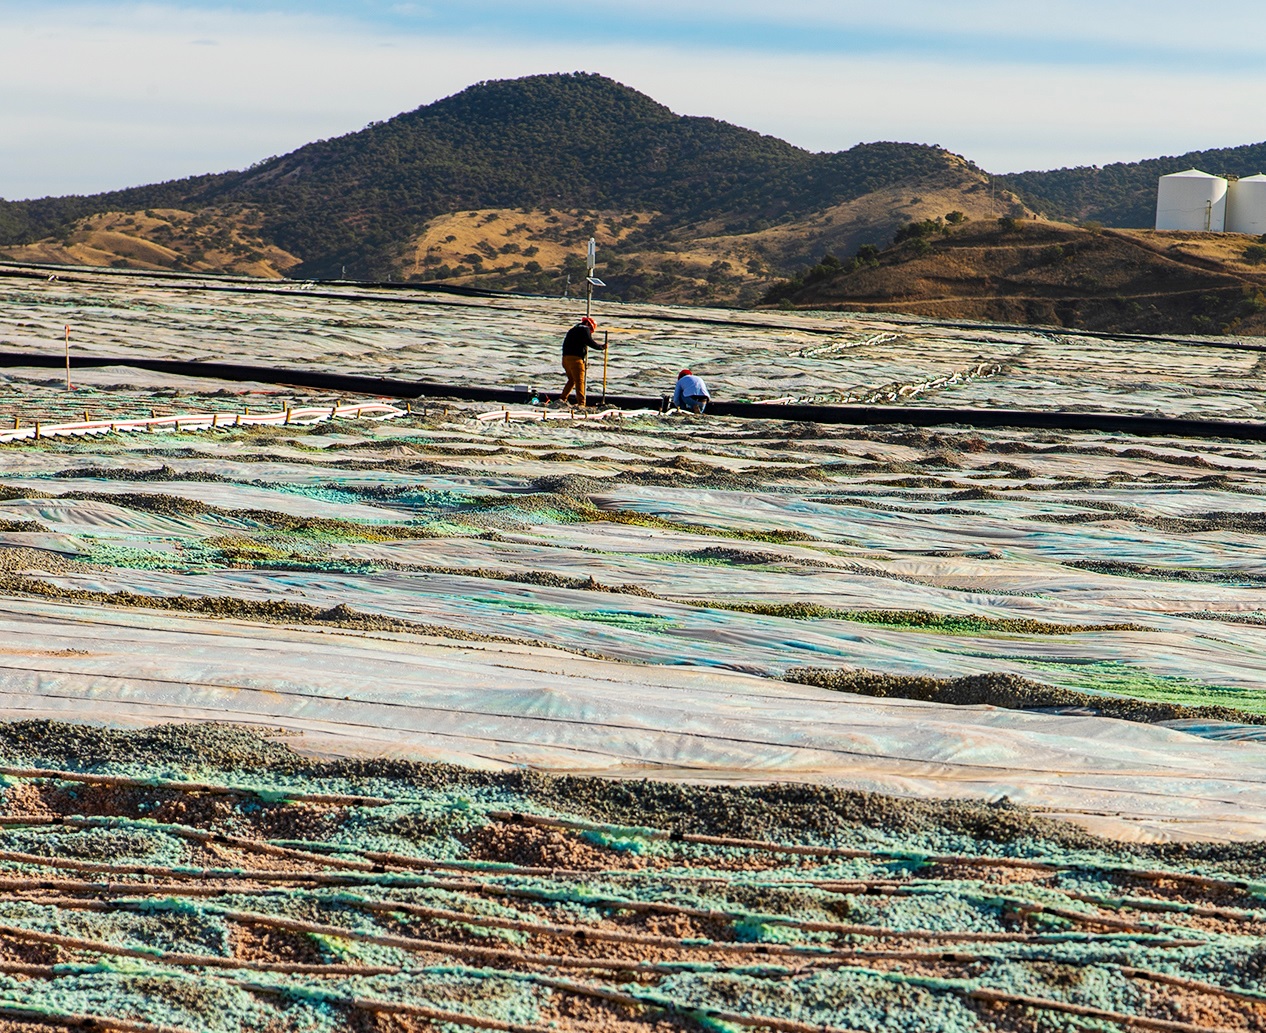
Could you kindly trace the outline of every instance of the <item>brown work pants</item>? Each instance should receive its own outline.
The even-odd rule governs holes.
[[[582,406],[586,405],[585,368],[586,364],[584,359],[578,356],[568,355],[562,355],[563,370],[568,378],[560,396],[560,401],[565,404],[568,400],[574,386],[578,397],[578,404]]]

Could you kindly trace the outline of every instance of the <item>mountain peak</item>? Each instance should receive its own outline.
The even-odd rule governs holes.
[[[595,73],[577,72],[540,74],[511,79],[482,81],[408,114],[415,115],[429,111],[461,113],[482,120],[520,122],[526,119],[548,118],[559,112],[594,110],[609,118],[629,118],[638,123],[653,121],[668,122],[678,117],[668,108],[646,95],[611,78]]]

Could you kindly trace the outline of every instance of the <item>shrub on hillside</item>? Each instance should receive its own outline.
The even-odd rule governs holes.
[[[787,299],[807,286],[828,280],[845,271],[852,271],[836,256],[827,252],[819,263],[802,271],[788,280],[781,281],[771,286],[762,299],[765,304],[779,303]],[[849,264],[852,266],[855,260]]]
[[[832,278],[842,270],[843,264],[834,254],[826,253],[818,264],[809,268],[803,275],[803,283],[810,284],[823,281]]]
[[[1266,261],[1266,244],[1253,244],[1245,248],[1243,252],[1243,259],[1252,264],[1260,264]]]
[[[919,222],[912,222],[898,230],[894,238],[894,244],[900,244],[908,240],[922,239],[934,236],[938,236],[946,232],[943,220],[939,217],[935,219],[926,219]]]

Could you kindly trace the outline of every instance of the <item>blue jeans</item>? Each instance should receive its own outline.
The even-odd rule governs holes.
[[[682,399],[681,408],[696,414],[702,414],[709,399],[705,396],[689,396]]]

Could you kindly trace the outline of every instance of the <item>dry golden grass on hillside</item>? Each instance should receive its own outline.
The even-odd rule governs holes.
[[[567,256],[583,256],[588,239],[594,236],[602,249],[617,247],[635,230],[654,222],[657,212],[621,213],[575,209],[565,210],[483,209],[453,213],[433,219],[408,249],[402,272],[406,278],[423,276],[428,278],[447,267],[455,278],[478,272],[501,274],[534,269],[531,262],[543,269],[561,269]]]
[[[1009,192],[993,192],[982,175],[964,166],[955,176],[913,181],[879,191],[875,191],[804,218],[744,234],[726,234],[718,223],[693,227],[694,235],[678,250],[647,257],[648,261],[679,263],[696,272],[695,285],[667,292],[664,300],[692,301],[705,299],[755,301],[773,282],[795,269],[814,264],[827,253],[848,257],[862,244],[888,245],[899,228],[911,223],[961,212],[968,221],[993,221],[1000,215],[1028,218],[1034,215]],[[700,285],[713,288],[711,293],[699,294]]]
[[[583,261],[588,239],[594,236],[599,250],[598,276],[630,278],[653,283],[653,298],[663,301],[732,300],[743,283],[766,283],[768,275],[757,275],[747,269],[752,251],[741,238],[655,243],[654,247],[639,247],[635,232],[653,228],[658,213],[597,211],[585,209],[484,209],[454,213],[433,219],[411,245],[401,272],[403,277],[498,288],[525,289],[548,293],[564,291],[568,274],[574,291],[582,289]]]
[[[886,245],[904,224],[959,211],[972,220],[991,220],[999,214],[1030,215],[1009,193],[993,193],[983,175],[965,165],[948,173],[874,192],[802,218],[736,234],[721,220],[661,232],[658,211],[601,211],[581,208],[468,210],[437,216],[406,247],[393,278],[552,294],[583,289],[585,243],[593,235],[599,247],[598,275],[608,282],[609,297],[670,303],[754,304],[776,281],[830,253],[847,257],[862,243]],[[259,211],[209,208],[196,211],[169,209],[109,213],[80,220],[65,234],[26,246],[0,249],[0,257],[26,262],[231,273],[277,279],[303,260],[262,240],[263,219]]]
[[[573,290],[579,289],[584,271],[578,267],[590,235],[599,246],[598,274],[630,300],[653,300],[670,303],[750,303],[758,300],[774,281],[830,252],[848,256],[862,243],[888,244],[897,230],[908,223],[960,211],[970,220],[988,220],[1004,214],[1026,217],[1032,215],[1007,192],[992,193],[985,178],[965,166],[951,176],[911,182],[866,195],[805,218],[744,233],[727,233],[723,221],[698,224],[661,239],[656,232],[657,212],[628,213],[582,209],[483,209],[453,213],[433,219],[407,250],[400,276],[474,286],[562,293],[569,271]]]
[[[804,308],[899,312],[930,318],[983,320],[1126,333],[1266,334],[1266,265],[1248,266],[1238,260],[1251,237],[1213,239],[1213,235],[1159,234],[1144,231],[1096,230],[1042,220],[970,221],[952,232],[912,240],[880,255],[876,262],[848,268],[807,283],[788,285],[781,302]],[[1236,261],[1219,260],[1220,252],[1235,256]]]
[[[1190,257],[1207,260],[1237,271],[1256,273],[1266,272],[1266,266],[1244,260],[1244,251],[1252,245],[1263,243],[1259,237],[1252,235],[1228,233],[1139,230],[1116,231],[1130,236],[1150,247],[1163,250],[1177,258]]]
[[[839,204],[802,220],[775,226],[743,238],[754,253],[774,268],[810,264],[829,252],[841,257],[855,253],[859,244],[868,243],[884,246],[891,242],[897,230],[912,222],[938,218],[958,210],[971,221],[995,220],[1002,215],[1029,219],[1033,214],[1008,191],[993,192],[985,178],[978,173],[963,167],[952,180],[945,176],[900,184]]]
[[[176,209],[151,209],[143,211],[106,213],[78,220],[65,234],[28,245],[0,249],[0,256],[15,261],[140,269],[226,272],[277,280],[301,260],[278,247],[265,243],[260,235],[262,216],[256,211],[227,211],[211,208],[195,212]]]

